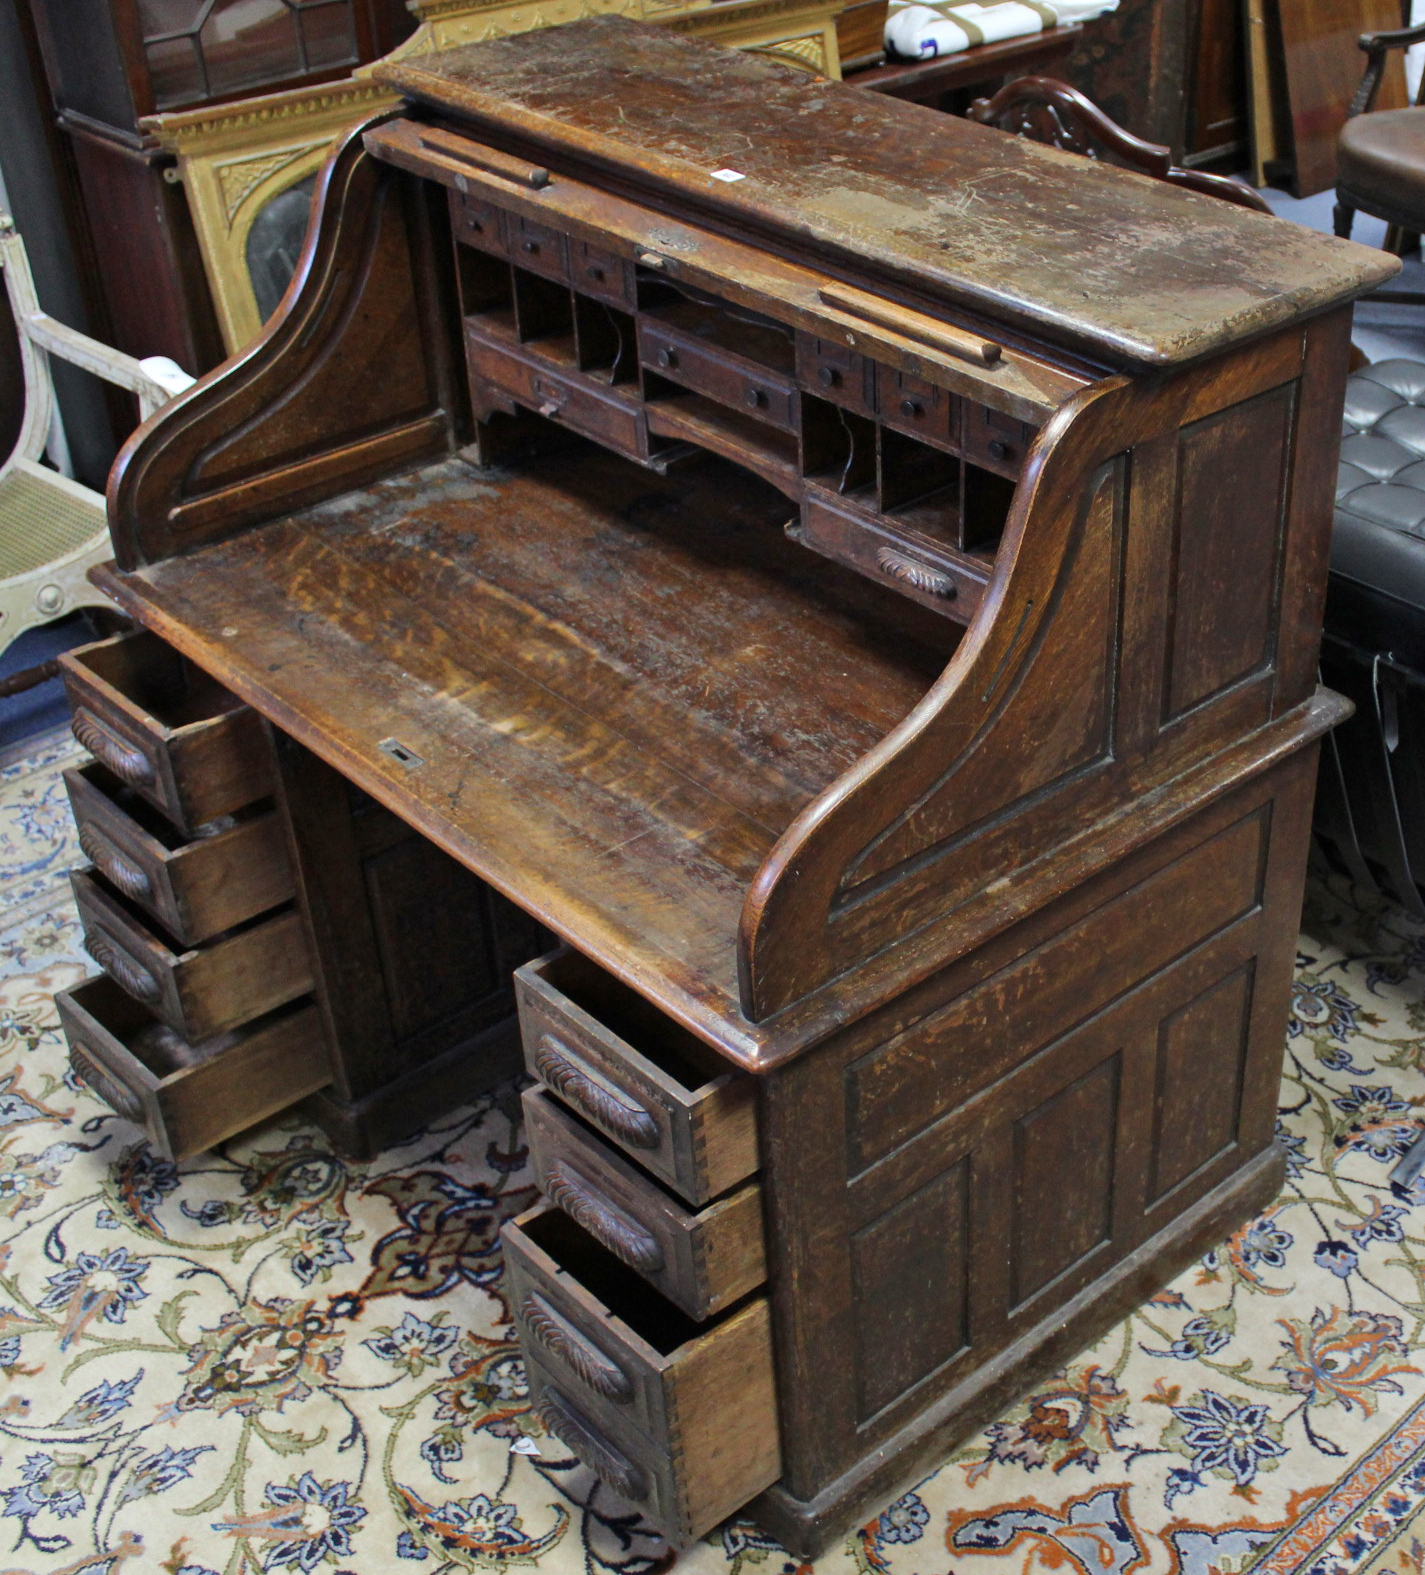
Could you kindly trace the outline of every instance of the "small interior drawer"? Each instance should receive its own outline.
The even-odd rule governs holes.
[[[857,568],[870,577],[959,622],[968,624],[982,597],[989,568],[951,557],[915,536],[897,534],[808,488],[800,522],[792,531],[793,538],[833,559]]]
[[[328,1058],[317,1009],[309,1003],[285,1007],[245,1027],[190,1044],[158,1021],[106,976],[55,996],[60,1019],[69,1042],[71,1064],[76,1074],[117,1113],[144,1129],[155,1146],[172,1160],[197,1153],[319,1089],[329,1081]]]
[[[560,422],[631,457],[640,458],[647,454],[647,439],[642,410],[620,396],[592,385],[588,380],[567,377],[518,354],[482,333],[477,322],[466,322],[467,358],[472,377],[487,381],[530,410]]]
[[[522,216],[511,214],[506,220],[511,260],[517,265],[559,282],[567,282],[569,277],[568,239],[562,231]]]
[[[798,380],[803,387],[828,401],[872,417],[876,410],[877,365],[867,357],[836,340],[798,332],[796,347]]]
[[[97,874],[74,870],[71,881],[84,928],[86,951],[123,990],[184,1038],[193,1042],[257,1017],[311,990],[312,974],[302,922],[295,908],[252,921],[200,948],[185,948],[166,936]]]
[[[889,366],[881,365],[878,369],[878,401],[880,418],[886,425],[944,449],[958,452],[960,447],[960,401],[955,395],[923,379]]]
[[[84,853],[110,884],[156,919],[185,947],[198,944],[292,898],[294,888],[282,824],[275,809],[242,813],[227,824],[216,822],[212,834],[185,841],[157,814],[102,768],[93,765],[63,772]]]
[[[566,948],[520,967],[514,975],[526,1064],[533,1075],[640,1164],[691,1203],[702,1205],[745,1179],[758,1165],[754,1080],[726,1067],[715,1052],[580,954]]]
[[[635,274],[632,260],[586,241],[572,241],[571,246],[571,282],[575,290],[631,312],[636,308]]]
[[[1024,422],[983,405],[965,402],[963,412],[962,436],[964,457],[972,463],[1010,478],[1018,478],[1036,429]]]
[[[528,1088],[523,1095],[526,1133],[537,1183],[546,1197],[574,1219],[617,1258],[643,1276],[691,1318],[704,1320],[763,1283],[766,1273],[760,1187],[754,1180],[697,1211],[690,1209],[541,1088]]]
[[[765,1298],[753,1298],[713,1325],[696,1325],[647,1286],[556,1209],[544,1204],[505,1225],[503,1237],[511,1306],[525,1354],[536,1408],[551,1394],[558,1409],[539,1411],[548,1426],[617,1491],[641,1506],[663,1533],[680,1544],[701,1535],[779,1477],[781,1471],[769,1308]]]
[[[638,321],[639,362],[664,378],[762,422],[789,432],[799,426],[799,402],[795,378],[795,351],[791,335],[779,325],[734,312],[724,306],[686,299],[665,302],[640,314]]]
[[[71,651],[60,658],[76,738],[107,769],[186,832],[271,794],[274,784],[272,753],[260,716],[150,632],[141,629]]]
[[[500,257],[508,257],[507,215],[494,204],[478,196],[451,192],[449,205],[453,230],[459,241]]]

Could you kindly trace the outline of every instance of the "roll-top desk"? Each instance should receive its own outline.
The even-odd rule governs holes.
[[[530,1153],[546,1202],[506,1227],[507,1289],[542,1423],[677,1541],[745,1505],[794,1551],[811,1553],[1272,1197],[1280,1175],[1273,1118],[1318,740],[1343,709],[1314,679],[1351,299],[1393,270],[1393,260],[1234,207],[652,28],[600,19],[388,68],[409,107],[353,133],[329,164],[299,277],[268,333],[141,429],[116,466],[110,495],[117,562],[100,580],[143,627],[70,661],[76,728],[97,759],[71,779],[90,869],[75,876],[91,948],[107,973],[61,1002],[79,1074],[177,1155],[298,1099],[348,1149],[367,1151],[504,1074],[522,1041]]]

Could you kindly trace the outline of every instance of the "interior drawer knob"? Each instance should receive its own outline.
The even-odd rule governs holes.
[[[526,1329],[533,1339],[569,1368],[593,1391],[619,1404],[629,1404],[635,1396],[632,1382],[617,1363],[607,1356],[556,1311],[545,1299],[533,1291],[525,1296],[520,1309]]]
[[[549,1388],[534,1408],[537,1417],[550,1433],[564,1443],[580,1461],[623,1497],[635,1502],[643,1502],[649,1493],[646,1475],[553,1388]]]
[[[548,1198],[625,1264],[645,1275],[656,1273],[664,1267],[664,1253],[657,1239],[636,1220],[603,1197],[581,1176],[561,1160],[554,1163],[544,1189]]]
[[[990,442],[988,446],[988,454],[997,461],[1006,461],[1011,455],[1010,446],[1002,440],[996,439]]]
[[[753,409],[767,405],[767,396],[761,389],[755,386],[749,386],[746,391],[746,404]]]
[[[161,993],[157,978],[101,933],[85,934],[83,945],[87,952],[114,981],[133,998],[143,1002],[157,1001]]]
[[[73,712],[71,727],[76,740],[104,766],[123,781],[136,786],[146,786],[154,781],[153,765],[141,751],[126,742],[83,706]]]
[[[899,409],[902,416],[908,419],[918,419],[924,414],[924,407],[919,400],[908,398],[901,401]]]
[[[94,828],[87,824],[80,827],[78,837],[81,849],[99,872],[124,894],[137,899],[147,898],[151,892],[150,876],[141,868],[127,859]]]
[[[657,351],[655,356],[656,364],[661,368],[667,370],[675,369],[678,364],[678,358],[676,352],[668,347],[660,347]]]
[[[824,388],[832,388],[837,386],[841,380],[840,374],[835,368],[828,366],[822,366],[818,372],[818,381]]]
[[[659,1128],[650,1113],[635,1102],[621,1098],[586,1074],[575,1062],[565,1046],[553,1035],[543,1034],[537,1044],[534,1057],[534,1070],[546,1084],[609,1133],[633,1148],[653,1149],[659,1146]]]
[[[95,1095],[119,1115],[137,1124],[142,1124],[144,1113],[142,1103],[135,1094],[108,1076],[83,1049],[71,1043],[69,1058],[71,1068]]]

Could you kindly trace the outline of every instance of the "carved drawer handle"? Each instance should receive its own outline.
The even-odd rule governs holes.
[[[124,857],[103,835],[87,823],[79,828],[79,840],[81,849],[99,871],[127,896],[146,899],[151,893],[151,882],[148,873]]]
[[[556,1161],[544,1189],[547,1197],[625,1264],[643,1274],[657,1273],[664,1265],[664,1253],[658,1241],[640,1223],[592,1190],[591,1185],[561,1161]]]
[[[80,707],[74,711],[71,721],[72,732],[79,743],[116,776],[131,785],[146,786],[154,781],[153,765],[140,750],[129,744],[87,709]]]
[[[597,1393],[619,1404],[630,1404],[634,1395],[633,1385],[621,1368],[588,1340],[537,1293],[531,1292],[525,1296],[521,1309],[526,1328],[536,1341],[573,1371],[581,1380]]]
[[[550,1034],[542,1034],[537,1044],[534,1059],[534,1070],[544,1082],[621,1141],[635,1148],[654,1149],[660,1144],[657,1123],[645,1108],[602,1087],[579,1068],[562,1042]]]
[[[151,1002],[159,999],[161,991],[159,982],[155,975],[132,958],[102,933],[85,934],[83,945],[87,952],[114,981],[131,996],[140,1001]]]
[[[887,574],[922,591],[948,600],[956,597],[958,588],[954,578],[893,549],[882,547],[877,556],[878,565]]]
[[[71,1044],[69,1056],[70,1065],[75,1073],[90,1089],[93,1093],[116,1113],[136,1124],[143,1124],[144,1110],[141,1100],[131,1091],[108,1076],[81,1046]]]
[[[585,1418],[553,1388],[549,1388],[534,1408],[536,1416],[549,1432],[565,1444],[580,1461],[623,1497],[640,1503],[647,1497],[648,1485],[644,1472],[611,1443]]]

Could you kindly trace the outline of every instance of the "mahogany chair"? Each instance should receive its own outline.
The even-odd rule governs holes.
[[[1391,110],[1373,110],[1390,52],[1425,40],[1425,23],[1396,30],[1364,34],[1357,40],[1368,61],[1338,141],[1338,166],[1334,223],[1337,236],[1350,237],[1356,211],[1387,221],[1386,249],[1402,252],[1407,237],[1425,232],[1425,82],[1414,106]],[[1419,292],[1378,292],[1377,299],[1425,301]]]
[[[1238,179],[1181,168],[1173,163],[1170,148],[1143,140],[1117,124],[1083,94],[1057,79],[1030,75],[1009,82],[990,99],[977,99],[968,110],[968,118],[1060,149],[1117,164],[1165,182],[1266,213],[1272,210],[1258,193]]]

